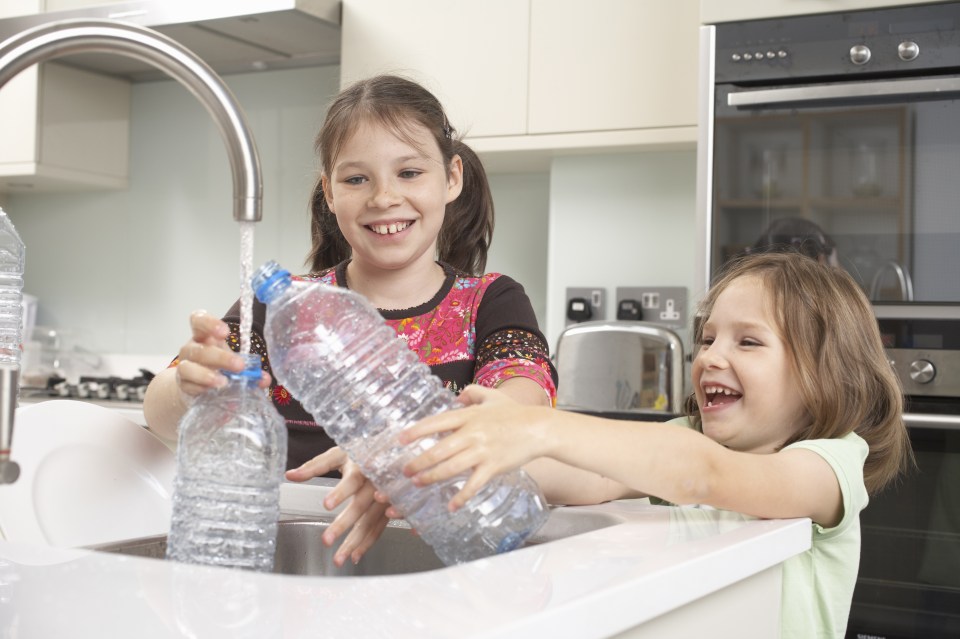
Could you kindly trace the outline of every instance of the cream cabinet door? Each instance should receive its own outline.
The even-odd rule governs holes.
[[[695,0],[594,0],[588,3],[571,0],[531,0],[529,133],[533,134],[694,126],[697,122],[699,3]]]
[[[700,0],[700,19],[703,24],[710,24],[740,20],[747,20],[795,15],[852,11],[876,8],[931,3],[939,0],[738,0],[734,2],[727,0]]]
[[[129,148],[130,84],[125,81],[53,63],[45,63],[25,69],[0,89],[0,187],[0,191],[21,189],[48,190],[71,189],[79,187],[106,188],[124,188],[127,183]]]
[[[395,0],[344,0],[342,13],[341,86],[377,73],[398,73],[421,82],[441,100],[455,128],[470,137],[520,135],[526,132],[528,67],[529,5],[528,0],[485,0],[481,2],[452,2],[448,0],[418,0],[414,2],[399,2]]]
[[[3,0],[0,3],[0,18],[13,17],[38,13],[43,10],[43,5],[42,0]]]

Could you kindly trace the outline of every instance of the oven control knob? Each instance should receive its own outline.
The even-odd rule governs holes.
[[[857,65],[862,65],[867,63],[871,57],[871,50],[865,45],[859,44],[861,45],[854,45],[850,50],[850,60]]]
[[[910,365],[909,376],[914,381],[921,384],[925,384],[931,382],[935,377],[937,372],[933,363],[928,360],[922,359],[913,361]]]
[[[906,61],[911,61],[917,58],[920,52],[919,47],[915,42],[909,41],[904,41],[899,44],[898,49],[898,55],[901,60]]]

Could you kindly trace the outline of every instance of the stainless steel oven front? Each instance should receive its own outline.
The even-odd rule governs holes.
[[[896,485],[873,498],[861,516],[862,538],[860,569],[848,626],[848,638],[943,639],[960,637],[960,321],[885,318],[878,321],[890,360],[901,379],[906,395],[906,421],[918,467]]]
[[[773,225],[786,228],[777,241],[798,244],[804,242],[802,227],[814,223],[834,247],[840,264],[855,276],[874,303],[878,316],[960,317],[960,51],[960,2],[927,5],[720,24],[702,28],[701,136],[698,151],[698,195],[701,260],[696,273],[702,291],[726,260],[757,245]]]
[[[770,228],[780,228],[777,241],[833,257],[856,278],[873,303],[891,361],[902,382],[907,400],[906,420],[919,467],[896,486],[873,498],[862,516],[862,555],[847,636],[861,638],[960,638],[960,1],[904,7],[711,25],[701,28],[701,110],[698,150],[698,243],[697,286],[701,294],[727,259],[769,243]]]

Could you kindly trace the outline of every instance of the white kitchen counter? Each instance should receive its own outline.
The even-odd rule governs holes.
[[[97,552],[0,541],[0,637],[23,637],[242,637],[459,638],[565,637],[584,639],[617,636],[775,636],[779,629],[780,563],[810,547],[810,520],[751,520],[721,511],[651,506],[642,499],[574,509],[607,513],[624,518],[624,523],[459,566],[406,575],[370,577],[318,577],[262,574]],[[287,484],[283,510],[303,513],[318,506],[322,487]],[[743,625],[755,621],[754,635]]]

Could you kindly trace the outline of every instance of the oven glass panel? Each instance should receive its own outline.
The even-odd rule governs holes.
[[[859,104],[738,108],[728,106],[727,95],[745,88],[727,84],[716,86],[714,133],[714,185],[711,233],[711,276],[730,258],[754,247],[772,223],[787,218],[798,218],[816,223],[835,244],[838,262],[852,274],[875,303],[960,303],[960,150],[960,99],[893,99],[880,104]],[[786,235],[780,235],[779,242],[801,244],[805,231],[787,223]]]
[[[860,568],[846,637],[876,637],[890,639],[922,638],[933,639],[960,637],[960,430],[915,428],[911,432],[911,440],[919,467],[898,486],[875,496],[861,516],[862,542]]]

